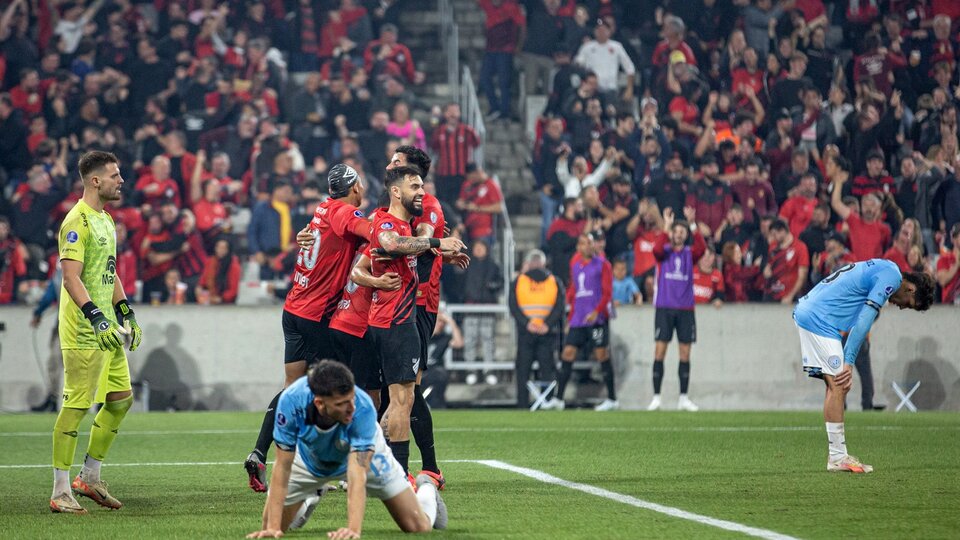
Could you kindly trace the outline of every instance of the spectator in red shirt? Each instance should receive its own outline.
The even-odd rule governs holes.
[[[743,266],[743,254],[741,246],[737,242],[729,241],[723,244],[722,252],[723,266],[724,293],[726,302],[749,302],[756,293],[756,283],[761,270],[758,264]]]
[[[662,34],[664,39],[659,42],[653,52],[652,59],[653,65],[659,68],[663,68],[672,63],[670,59],[674,51],[679,51],[683,56],[687,65],[697,66],[697,61],[695,55],[691,47],[683,41],[686,31],[686,26],[684,22],[681,18],[670,15],[664,17]]]
[[[814,273],[812,281],[815,284],[835,271],[846,264],[856,262],[856,260],[851,252],[845,246],[843,235],[836,231],[831,231],[827,236],[825,242],[825,248],[823,252],[815,255],[813,259]]]
[[[170,177],[170,159],[162,155],[158,155],[151,161],[150,172],[140,177],[135,186],[135,190],[139,197],[144,214],[159,207],[164,200],[173,200],[177,207],[181,208],[181,194],[177,182]]]
[[[14,301],[18,279],[26,275],[27,270],[26,263],[28,256],[25,246],[17,239],[11,235],[10,222],[6,216],[0,216],[0,304],[9,304]]]
[[[752,89],[752,95],[757,96],[761,95],[764,88],[764,71],[759,68],[759,59],[756,50],[748,47],[744,50],[743,57],[743,65],[733,70],[731,89],[733,94],[738,100],[738,106],[745,107],[751,103],[750,94],[748,88]]]
[[[865,173],[854,178],[851,193],[853,196],[860,197],[869,193],[880,191],[884,193],[891,193],[895,192],[895,183],[893,178],[884,171],[884,156],[881,150],[874,150],[866,155],[866,169]]]
[[[165,151],[164,155],[170,160],[170,177],[176,182],[183,204],[182,208],[188,208],[192,202],[189,198],[191,191],[191,182],[196,164],[196,156],[186,150],[186,137],[183,131],[175,130],[164,135],[161,142]]]
[[[941,255],[937,263],[936,279],[942,288],[942,302],[946,304],[952,304],[957,305],[960,300],[960,224],[955,224],[951,231],[951,237],[953,245],[953,249],[949,252]]]
[[[872,83],[875,88],[886,96],[890,95],[894,81],[893,68],[906,66],[895,66],[891,57],[885,49],[881,49],[881,41],[878,35],[871,32],[864,39],[863,54],[856,56],[854,60],[854,82],[868,81]]]
[[[453,203],[461,192],[461,186],[467,173],[466,168],[472,160],[473,152],[480,144],[480,140],[473,128],[461,122],[461,113],[459,105],[455,103],[448,103],[444,109],[444,124],[434,129],[430,141],[430,148],[438,154],[438,162],[435,168],[437,195],[440,200],[448,204]]]
[[[792,235],[798,237],[805,230],[812,220],[814,210],[819,202],[816,197],[817,189],[817,181],[814,175],[807,173],[801,177],[800,185],[794,190],[795,194],[787,199],[780,211],[779,216],[787,221]]]
[[[14,107],[22,111],[25,117],[29,119],[38,116],[43,110],[44,99],[40,92],[40,82],[39,75],[36,69],[32,68],[23,68],[20,72],[20,84],[10,90],[9,93]]]
[[[876,193],[869,193],[863,196],[860,204],[861,214],[856,211],[856,199],[853,199],[853,208],[844,203],[841,197],[844,184],[850,176],[843,170],[841,174],[835,174],[831,203],[833,209],[844,223],[845,228],[849,231],[850,247],[856,261],[860,261],[881,257],[889,245],[891,237],[890,227],[882,221],[881,216],[882,203]]]
[[[769,181],[761,176],[760,162],[755,159],[748,162],[744,168],[743,180],[732,184],[731,189],[735,200],[745,209],[744,216],[744,223],[753,224],[759,216],[770,215],[777,213],[777,204],[772,186]]]
[[[511,91],[514,55],[524,38],[526,23],[525,17],[515,0],[478,0],[479,5],[486,15],[485,28],[486,47],[479,79],[479,90],[486,95],[491,113],[489,119],[506,118],[511,118]],[[499,89],[494,86],[494,77],[497,81]]]
[[[230,242],[226,239],[218,239],[213,250],[213,256],[207,259],[199,283],[196,288],[196,296],[200,303],[207,303],[215,305],[224,303],[229,304],[235,303],[238,292],[241,270],[239,260],[233,252]]]
[[[634,259],[633,277],[642,293],[644,301],[650,302],[653,298],[655,285],[657,261],[653,253],[656,241],[662,231],[663,221],[659,208],[654,199],[644,199],[640,201],[638,212],[630,220],[627,225],[626,232],[628,238],[633,241]]]
[[[472,163],[467,165],[467,177],[455,206],[464,212],[464,223],[467,229],[467,236],[471,244],[478,240],[485,241],[489,247],[495,243],[494,216],[502,211],[503,198],[497,183],[486,175],[484,171]]]
[[[915,270],[908,260],[909,252],[913,246],[922,247],[922,240],[920,232],[919,222],[913,218],[908,218],[902,224],[891,247],[884,254],[882,258],[895,262],[902,272],[911,272]]]
[[[196,226],[203,239],[205,247],[209,250],[214,246],[214,242],[221,233],[229,231],[229,213],[226,207],[221,201],[221,192],[219,182],[213,178],[203,182],[203,198],[195,203],[193,209],[196,220]]]
[[[347,38],[351,29],[358,25],[365,23],[364,19],[368,19],[368,13],[365,7],[356,5],[356,0],[340,0],[339,9],[326,12],[326,22],[321,28],[320,42],[318,51],[318,55],[322,58],[327,58],[333,56],[334,49],[340,45],[343,38]]]
[[[686,205],[695,209],[699,224],[707,228],[701,234],[708,237],[717,229],[725,218],[734,201],[728,185],[723,183],[718,179],[719,169],[715,158],[711,155],[707,155],[702,159],[700,164],[702,177],[691,185],[686,197]]]
[[[786,222],[781,219],[775,219],[769,228],[771,240],[770,246],[769,259],[762,273],[766,281],[764,289],[764,301],[778,301],[783,304],[792,304],[794,300],[805,288],[809,272],[810,258],[806,246],[792,235]]]
[[[371,41],[367,46],[364,52],[364,66],[366,70],[375,81],[385,77],[404,77],[409,83],[420,84],[424,79],[424,74],[415,70],[413,59],[409,48],[397,41],[398,31],[395,25],[388,23],[381,26],[380,33],[380,39]]]
[[[693,270],[693,287],[695,303],[700,304],[712,303],[716,307],[722,306],[725,296],[725,284],[723,275],[716,267],[716,255],[712,249],[707,249]]]

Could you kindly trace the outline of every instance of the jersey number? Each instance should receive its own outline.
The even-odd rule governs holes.
[[[851,270],[855,267],[855,263],[848,263],[838,269],[833,273],[822,281],[825,283],[830,283],[837,279],[842,273],[847,272]]]
[[[304,267],[308,270],[312,269],[316,264],[321,242],[321,238],[320,231],[314,228],[311,232],[314,238],[314,242],[312,246],[309,250],[303,249],[303,261]]]
[[[371,470],[375,477],[379,477],[390,470],[390,463],[387,459],[383,454],[375,454],[372,461],[370,466]]]

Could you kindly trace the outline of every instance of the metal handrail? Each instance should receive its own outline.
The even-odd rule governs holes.
[[[456,96],[460,95],[459,80],[459,29],[454,19],[453,10],[449,0],[438,0],[438,9],[440,16],[440,36],[441,46],[447,62],[447,82],[450,88],[451,95]]]
[[[484,162],[484,150],[486,133],[486,129],[484,119],[476,89],[469,66],[464,66],[462,73],[462,84],[460,88],[459,104],[460,104],[463,121],[472,127],[477,134],[480,144],[473,152],[473,160],[479,167],[483,168]]]

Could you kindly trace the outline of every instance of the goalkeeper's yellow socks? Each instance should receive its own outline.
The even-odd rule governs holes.
[[[132,395],[124,399],[104,403],[94,420],[88,447],[87,455],[97,461],[103,461],[107,454],[118,432],[120,424],[133,403]],[[83,472],[88,472],[86,465]]]
[[[57,469],[69,471],[72,465],[77,444],[79,425],[86,413],[86,409],[82,409],[63,407],[59,413],[54,427],[53,438],[53,466]]]

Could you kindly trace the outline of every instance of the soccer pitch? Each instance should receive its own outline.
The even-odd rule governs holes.
[[[435,411],[438,458],[448,483],[443,495],[450,512],[449,530],[432,534],[444,538],[717,538],[754,536],[764,538],[958,538],[960,532],[960,414],[847,413],[847,437],[851,452],[877,468],[869,475],[826,473],[826,437],[819,413],[540,412],[494,411]],[[0,533],[5,538],[238,538],[259,528],[264,495],[250,492],[240,463],[249,451],[262,415],[251,413],[152,413],[129,415],[104,467],[104,477],[125,507],[117,512],[99,508],[88,499],[79,499],[91,514],[84,516],[50,514],[47,504],[51,488],[50,456],[53,415],[0,415],[0,469],[6,488],[0,496]],[[288,537],[318,537],[345,524],[345,493],[335,492],[325,496],[307,526]],[[368,500],[364,537],[402,537],[379,501]],[[77,460],[82,460],[91,416],[82,427]]]

